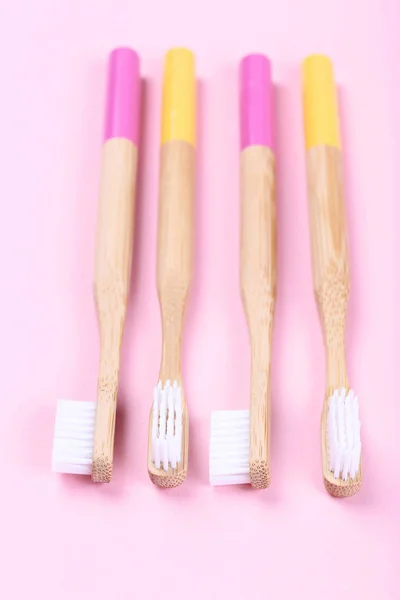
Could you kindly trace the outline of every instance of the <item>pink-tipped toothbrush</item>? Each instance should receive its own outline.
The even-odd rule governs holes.
[[[270,430],[270,365],[277,272],[276,253],[275,162],[272,135],[272,97],[271,64],[265,56],[256,54],[247,56],[242,60],[240,69],[241,141],[240,174],[241,178],[240,194],[241,198],[241,262],[240,273],[242,300],[247,319],[251,348],[250,410],[226,410],[213,412],[211,419],[210,464],[210,485],[223,485],[249,483],[256,488],[266,488],[270,483],[270,463],[269,452]]]
[[[57,407],[52,460],[52,469],[58,472],[91,475],[94,482],[110,482],[112,473],[115,424],[120,361],[120,353],[129,289],[131,268],[134,222],[135,192],[138,152],[140,88],[139,56],[130,48],[118,48],[111,53],[109,64],[107,104],[102,162],[94,276],[94,294],[100,332],[100,363],[99,368],[97,402],[84,402],[59,399]]]

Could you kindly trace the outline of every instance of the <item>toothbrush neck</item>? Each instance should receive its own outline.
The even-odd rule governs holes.
[[[326,373],[327,389],[330,394],[334,389],[343,387],[348,388],[349,383],[347,374],[346,361],[345,346],[344,341],[338,344],[330,344],[327,348],[327,356]]]
[[[169,320],[163,319],[162,332],[162,355],[159,379],[163,382],[169,379],[172,381],[181,381],[181,354],[182,332],[182,319],[177,319]]]
[[[119,375],[120,355],[120,338],[112,328],[111,330],[101,331],[101,341],[100,358],[98,378],[97,389],[97,396],[98,402],[104,403],[108,405],[115,403],[117,399]]]

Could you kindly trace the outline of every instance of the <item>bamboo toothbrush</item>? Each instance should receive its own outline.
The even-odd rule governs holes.
[[[195,58],[189,50],[180,48],[169,51],[166,56],[164,76],[160,166],[157,274],[157,285],[162,321],[162,354],[158,385],[154,389],[153,403],[149,421],[148,448],[148,471],[151,481],[159,487],[168,488],[180,485],[187,476],[189,424],[188,411],[182,383],[181,362],[181,350],[184,313],[192,277],[194,208],[195,144]]]
[[[303,98],[310,226],[314,290],[322,326],[326,351],[326,390],[321,420],[322,464],[324,483],[329,493],[334,496],[350,496],[359,491],[361,484],[361,452],[360,423],[358,411],[358,399],[350,388],[347,374],[345,350],[345,332],[348,296],[350,283],[344,193],[343,188],[338,109],[332,64],[327,57],[316,55],[307,58],[303,64]]]
[[[140,88],[139,69],[139,58],[135,52],[125,47],[113,51],[110,57],[109,66],[105,139],[103,148],[94,278],[94,293],[100,332],[100,362],[98,380],[97,403],[62,400],[58,400],[55,428],[52,462],[53,470],[58,472],[91,475],[93,482],[110,482],[112,473],[115,423],[121,347],[130,280],[134,221],[134,211],[138,145]]]
[[[255,488],[267,488],[270,483],[270,460],[269,453],[270,431],[270,364],[277,273],[276,254],[275,160],[273,150],[271,130],[272,124],[272,96],[271,67],[267,57],[260,55],[249,55],[242,60],[240,71],[241,122],[241,153],[240,162],[241,184],[241,295],[249,329],[251,352],[250,410],[226,410],[213,412],[211,419],[210,460],[210,485],[221,485],[249,483]]]

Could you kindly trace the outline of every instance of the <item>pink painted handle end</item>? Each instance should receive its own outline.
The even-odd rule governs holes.
[[[241,149],[254,145],[266,146],[273,150],[272,119],[272,93],[271,64],[269,60],[266,56],[259,54],[251,54],[242,59],[240,66],[240,103],[241,135]]]
[[[113,138],[124,138],[129,140],[138,146],[139,136],[140,87],[140,60],[138,54],[130,48],[117,48],[111,54],[109,59],[107,96],[104,141]]]

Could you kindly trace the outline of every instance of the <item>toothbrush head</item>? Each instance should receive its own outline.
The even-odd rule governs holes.
[[[333,390],[324,403],[324,408],[322,418],[322,449],[324,480],[325,486],[328,492],[335,497],[347,497],[356,494],[361,486],[361,443],[358,399],[352,390],[348,391],[344,388]]]
[[[266,420],[261,418],[258,423],[262,429],[253,430],[253,445],[251,441],[250,410],[221,410],[212,412],[211,419],[211,427],[209,469],[210,485],[215,486],[241,484],[249,484],[256,489],[266,489],[270,484],[270,473],[267,455],[263,452],[264,445],[257,442],[265,439],[261,424]]]
[[[151,481],[159,487],[170,488],[178,486],[186,479],[187,473],[188,449],[188,415],[181,387],[177,381],[166,380],[164,387],[161,380],[154,389],[153,403],[149,423],[148,450],[148,470]]]
[[[52,454],[52,470],[59,473],[87,475],[91,476],[92,481],[96,483],[110,483],[112,474],[112,461],[105,455],[101,444],[96,443],[96,417],[101,405],[97,402],[84,402],[72,400],[58,400],[56,415]]]

